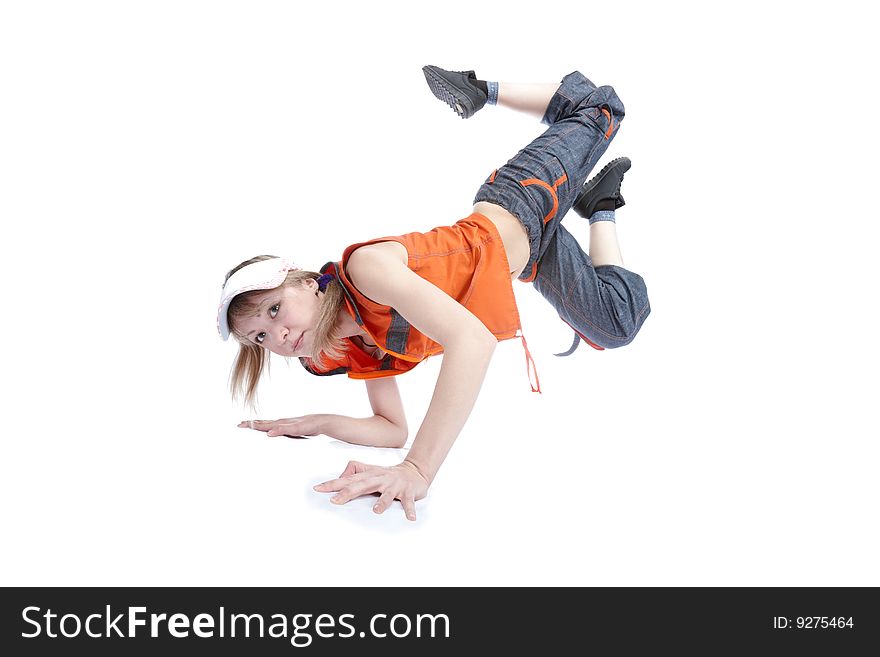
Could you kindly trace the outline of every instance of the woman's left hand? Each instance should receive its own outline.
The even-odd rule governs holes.
[[[332,503],[343,504],[359,496],[375,493],[381,493],[373,508],[374,512],[381,514],[390,506],[394,499],[400,500],[408,519],[412,521],[416,520],[415,501],[425,497],[429,486],[428,481],[409,460],[390,467],[372,465],[351,461],[338,478],[314,486],[314,490],[321,492],[338,492],[331,499]]]

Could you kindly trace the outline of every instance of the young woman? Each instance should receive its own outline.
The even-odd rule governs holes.
[[[578,72],[567,75],[560,84],[510,84],[479,80],[473,71],[454,72],[427,65],[423,70],[432,93],[466,119],[488,104],[504,106],[540,117],[549,128],[502,167],[492,172],[476,195],[472,214],[452,225],[348,246],[339,261],[329,262],[316,272],[304,270],[283,258],[262,255],[242,263],[227,274],[218,311],[218,329],[224,340],[234,334],[240,349],[232,374],[232,389],[251,402],[270,353],[299,358],[306,370],[317,376],[340,374],[365,381],[374,416],[367,419],[320,415],[239,424],[275,435],[326,435],[357,444],[403,447],[409,434],[395,379],[429,356],[442,353],[444,357],[430,406],[403,463],[388,468],[351,461],[338,478],[315,486],[316,491],[335,493],[330,501],[341,504],[361,495],[380,494],[373,510],[380,514],[397,498],[409,519],[415,520],[415,501],[423,498],[473,407],[498,340],[521,337],[530,374],[535,371],[521,329],[511,280],[531,282],[576,332],[570,355],[581,338],[597,349],[621,347],[632,341],[650,311],[643,278],[624,268],[615,229],[615,210],[625,204],[619,190],[629,159],[617,158],[585,184],[588,175],[613,138],[624,116],[624,107],[611,86],[598,87]],[[590,222],[589,256],[560,222],[570,208]]]

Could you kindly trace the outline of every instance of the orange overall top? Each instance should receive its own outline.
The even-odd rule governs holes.
[[[443,346],[427,337],[403,318],[394,308],[374,302],[362,294],[349,279],[345,269],[349,257],[359,247],[379,242],[392,241],[402,244],[407,249],[409,269],[438,287],[478,317],[499,341],[522,336],[520,319],[512,287],[511,274],[503,243],[496,227],[486,216],[475,213],[451,226],[438,227],[426,233],[413,233],[376,239],[352,245],[345,249],[341,261],[327,263],[320,272],[335,275],[343,290],[345,308],[355,321],[387,355],[380,359],[374,358],[357,347],[346,337],[347,351],[336,362],[329,359],[323,368],[316,363],[301,358],[302,365],[313,374],[326,375],[346,373],[351,379],[366,379],[397,375],[410,370],[426,358],[443,352]],[[528,365],[534,366],[523,337]]]

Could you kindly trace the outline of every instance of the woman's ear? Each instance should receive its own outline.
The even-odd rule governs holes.
[[[303,280],[303,286],[309,291],[313,292],[317,297],[321,288],[320,287],[317,280],[310,278]]]

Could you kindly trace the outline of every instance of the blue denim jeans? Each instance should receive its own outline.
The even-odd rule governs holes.
[[[621,347],[632,341],[650,312],[646,286],[641,276],[615,265],[594,266],[577,241],[561,224],[595,165],[616,133],[624,116],[624,106],[611,86],[597,87],[578,71],[566,76],[550,102],[543,120],[549,128],[493,174],[479,189],[474,202],[484,201],[500,205],[517,217],[526,229],[530,243],[530,258],[520,278],[524,282],[531,282],[558,312],[562,320],[597,349]]]

